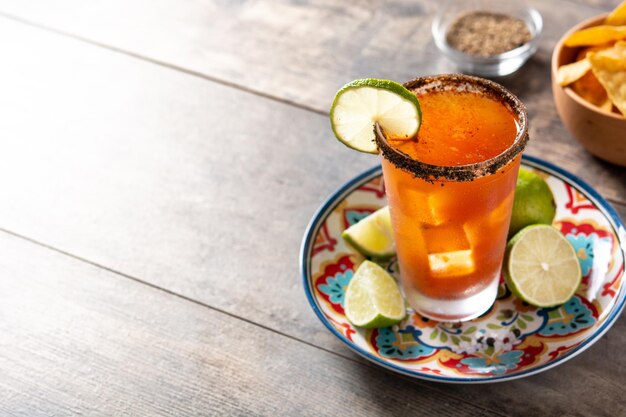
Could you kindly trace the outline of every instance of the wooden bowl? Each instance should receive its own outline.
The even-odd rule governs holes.
[[[607,15],[602,15],[587,20],[574,27],[561,38],[554,49],[551,62],[552,90],[557,110],[563,123],[568,130],[582,145],[587,151],[600,158],[617,165],[626,166],[626,118],[620,115],[603,110],[578,96],[571,88],[560,86],[556,81],[557,68],[561,65],[570,63],[574,61],[579,47],[572,48],[564,46],[564,40],[572,33],[581,29],[601,24]]]

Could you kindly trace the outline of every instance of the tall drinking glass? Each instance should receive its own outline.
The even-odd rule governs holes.
[[[376,138],[381,154],[384,181],[390,209],[403,290],[409,303],[419,314],[437,320],[453,321],[466,320],[479,316],[488,310],[496,298],[506,242],[521,154],[528,141],[527,116],[523,105],[518,98],[496,83],[479,78],[462,75],[442,75],[420,78],[407,82],[404,86],[416,94],[422,109],[422,123],[418,136],[412,140],[388,138],[376,124]]]

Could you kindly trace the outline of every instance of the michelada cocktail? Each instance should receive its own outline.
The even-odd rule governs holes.
[[[404,85],[418,97],[422,114],[422,122],[418,134],[411,138],[395,138],[376,125],[376,142],[380,151],[385,185],[390,209],[403,290],[409,303],[418,313],[436,320],[466,320],[479,316],[491,307],[496,297],[506,242],[521,154],[528,140],[526,112],[523,105],[515,96],[494,82],[464,75],[442,75],[415,79]]]

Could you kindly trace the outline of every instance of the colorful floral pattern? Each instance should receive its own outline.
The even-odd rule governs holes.
[[[521,358],[523,354],[523,351],[516,351],[511,351],[502,353],[493,357],[474,357],[466,358],[461,360],[462,364],[468,365],[469,369],[481,373],[504,374],[507,370],[516,368],[518,363],[521,362]]]
[[[347,286],[352,278],[353,274],[353,270],[347,270],[343,273],[338,272],[332,277],[328,277],[325,284],[320,284],[318,287],[319,291],[329,296],[329,301],[334,304],[339,304],[343,307],[344,306],[345,290]]]
[[[356,349],[406,373],[423,378],[442,379],[461,382],[470,380],[512,377],[529,371],[541,369],[551,362],[570,357],[572,352],[594,342],[599,329],[622,303],[625,291],[623,287],[624,255],[618,235],[607,215],[573,182],[552,174],[538,163],[529,163],[547,179],[557,201],[557,215],[554,223],[574,246],[584,275],[583,283],[575,296],[562,306],[551,308],[536,308],[514,297],[502,282],[494,308],[480,318],[461,323],[448,323],[429,320],[411,311],[403,322],[388,328],[369,330],[355,328],[345,319],[344,304],[345,290],[362,258],[342,240],[341,232],[367,215],[386,204],[383,181],[379,171],[364,179],[332,207],[317,227],[306,262],[310,263],[310,276],[306,277],[311,287],[311,295],[327,324],[335,329]],[[397,259],[393,259],[381,265],[395,277],[399,277]]]
[[[314,278],[315,285],[317,292],[331,307],[337,313],[344,315],[343,302],[344,300],[345,288],[352,277],[355,266],[352,255],[342,255],[333,263],[326,264],[321,273]],[[341,317],[339,321],[346,322],[345,317]]]
[[[395,329],[391,327],[383,328],[374,332],[374,345],[380,355],[388,358],[392,358],[400,360],[408,360],[422,358],[432,355],[436,349],[423,344],[419,340],[419,331],[412,326],[408,326],[402,329]]]
[[[539,330],[539,334],[546,337],[559,336],[564,336],[577,333],[594,325],[597,320],[597,314],[594,307],[579,296],[574,296],[567,302],[561,306],[551,309],[543,309],[538,313],[547,319],[547,323]]]
[[[592,235],[588,236],[582,234],[574,236],[570,235],[567,238],[574,248],[578,256],[582,271],[583,276],[587,275],[593,265],[593,260],[594,254],[593,248],[598,238],[597,235]]]
[[[567,238],[574,248],[578,256],[582,271],[583,276],[587,276],[593,266],[594,260],[594,248],[600,247],[600,241],[601,239],[610,244],[610,238],[601,238],[595,233],[587,235],[581,233],[576,235],[571,234],[567,235]]]
[[[337,240],[329,235],[327,224],[324,224],[320,229],[316,237],[312,251],[313,256],[320,252],[326,250],[330,252],[333,252],[337,243]]]
[[[444,355],[439,359],[439,363],[449,370],[448,375],[453,371],[465,377],[478,377],[482,378],[489,377],[497,377],[527,368],[540,363],[547,349],[546,344],[541,341],[529,337],[523,342],[517,345],[514,350],[499,350],[492,347],[484,351],[473,354],[457,355]]]

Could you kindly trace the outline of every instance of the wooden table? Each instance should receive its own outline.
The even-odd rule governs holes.
[[[626,322],[623,318],[588,351],[554,370],[520,380],[494,385],[447,385],[405,378],[388,372],[358,357],[327,331],[307,305],[298,270],[298,250],[307,222],[325,197],[356,174],[377,163],[377,158],[348,150],[331,137],[327,112],[335,91],[345,82],[366,76],[404,80],[423,74],[450,72],[454,69],[435,49],[429,27],[437,3],[424,0],[386,2],[313,0],[189,1],[164,0],[48,1],[0,0],[0,192],[0,416],[133,415],[297,416],[386,415],[490,415],[609,416],[626,415]],[[574,23],[612,8],[618,0],[529,1],[542,12],[546,25],[540,50],[517,76],[502,81],[528,105],[532,140],[527,152],[568,169],[595,187],[626,219],[626,169],[607,164],[586,153],[563,127],[555,110],[549,86],[549,56],[558,37]]]

